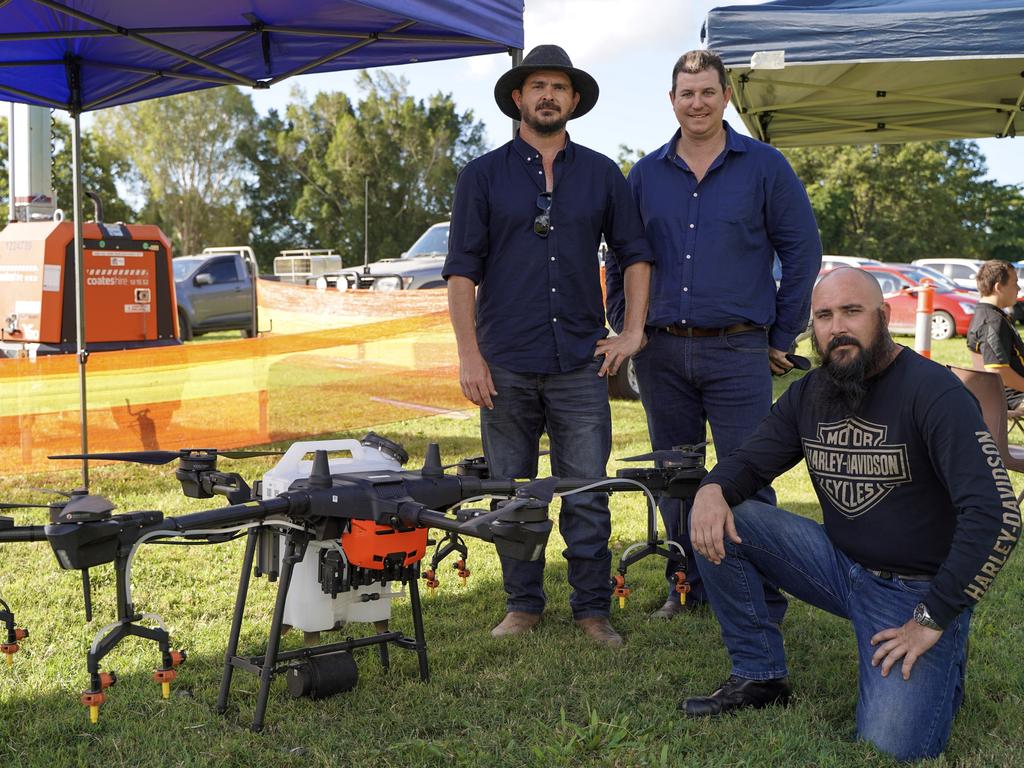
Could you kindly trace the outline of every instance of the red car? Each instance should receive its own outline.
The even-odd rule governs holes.
[[[948,339],[958,335],[965,336],[979,298],[977,294],[964,291],[937,277],[929,270],[924,270],[913,264],[890,264],[864,265],[860,268],[872,274],[876,278],[891,309],[889,328],[892,333],[911,335],[915,333],[918,296],[912,289],[919,285],[923,279],[928,278],[935,284],[934,308],[931,325],[931,338],[937,340]]]

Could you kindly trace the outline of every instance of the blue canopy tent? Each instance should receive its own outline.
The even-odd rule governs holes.
[[[1024,124],[1024,2],[1020,0],[778,0],[760,5],[718,7],[709,12],[702,34],[703,43],[721,55],[731,78],[734,105],[752,135],[780,147],[846,143],[883,143],[964,138],[1013,137]]]
[[[137,0],[0,0],[0,99],[67,110],[72,118],[73,196],[76,271],[77,339],[80,375],[82,453],[88,453],[86,411],[80,161],[80,114],[86,111],[222,85],[264,88],[298,74],[376,67],[509,51],[518,62],[524,41],[522,0],[215,0],[177,0],[173,2],[141,2]],[[88,487],[88,464],[83,464],[83,482]]]

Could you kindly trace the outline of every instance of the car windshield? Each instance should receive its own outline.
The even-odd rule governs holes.
[[[934,269],[926,267],[914,267],[903,272],[915,283],[919,283],[926,278],[931,280],[938,290],[945,289],[941,292],[947,292],[963,289],[940,272]]]
[[[417,240],[402,257],[406,259],[436,256],[446,256],[448,251],[449,226],[446,224],[442,226],[434,226],[430,228],[422,235]]]
[[[946,293],[965,290],[939,272],[927,266],[887,265],[898,272],[905,281],[914,285],[918,285],[925,279],[932,281],[937,293]]]
[[[205,257],[196,257],[186,256],[172,259],[172,265],[175,282],[179,282],[185,279],[196,269],[199,264],[203,262]]]

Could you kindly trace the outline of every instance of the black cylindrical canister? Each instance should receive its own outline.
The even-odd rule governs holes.
[[[290,668],[286,675],[289,694],[295,698],[306,696],[315,699],[325,698],[352,689],[358,681],[358,670],[351,653],[344,651],[337,653],[315,657],[305,660]]]

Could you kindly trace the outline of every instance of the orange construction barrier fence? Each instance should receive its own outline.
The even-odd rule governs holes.
[[[87,366],[88,434],[90,452],[201,447],[234,448],[304,438],[433,414],[467,417],[472,406],[461,394],[454,337],[449,324],[445,291],[323,293],[303,287],[260,281],[260,326],[274,330],[255,339],[197,341],[178,346],[91,354]],[[81,451],[77,360],[73,354],[25,359],[0,359],[0,475],[55,468],[46,455]]]

